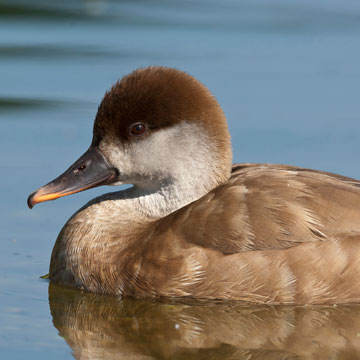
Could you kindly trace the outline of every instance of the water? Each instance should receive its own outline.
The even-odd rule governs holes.
[[[69,216],[91,198],[108,190],[100,188],[40,205],[30,212],[26,206],[27,195],[62,172],[87,148],[91,140],[91,128],[97,107],[105,91],[121,76],[138,67],[150,65],[174,66],[193,74],[210,88],[222,105],[228,118],[233,141],[234,161],[284,163],[320,169],[360,178],[360,167],[357,163],[360,129],[360,5],[358,1],[263,0],[125,1],[67,1],[55,2],[28,0],[0,0],[0,186],[1,190],[0,313],[0,358],[58,359],[79,358],[190,359],[241,359],[251,355],[258,359],[299,358],[326,359],[333,355],[359,357],[359,307],[311,308],[244,307],[237,304],[198,304],[158,303],[115,299],[50,288],[50,302],[48,298],[48,282],[38,277],[47,273],[51,250],[58,232]]]

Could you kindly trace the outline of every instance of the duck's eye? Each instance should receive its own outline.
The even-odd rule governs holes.
[[[146,126],[144,124],[140,123],[133,124],[130,130],[131,135],[136,136],[140,136],[144,134],[146,130]]]

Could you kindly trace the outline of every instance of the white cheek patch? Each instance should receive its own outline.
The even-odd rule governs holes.
[[[154,181],[177,177],[184,172],[191,170],[196,172],[201,171],[201,168],[206,167],[210,160],[214,160],[213,156],[207,156],[211,153],[208,140],[199,127],[192,123],[183,122],[168,128],[159,130],[144,139],[139,139],[127,144],[121,144],[118,146],[108,147],[102,149],[107,156],[111,164],[118,168],[121,175],[121,179],[132,183],[138,181],[140,177],[144,181]]]
[[[101,149],[111,164],[119,170],[120,175],[118,184],[135,184],[139,201],[146,202],[141,206],[155,208],[167,213],[171,212],[200,197],[217,185],[217,177],[213,175],[221,160],[215,151],[211,146],[211,142],[203,128],[194,123],[183,122],[155,132],[143,139],[136,139],[130,143],[114,145],[104,144]]]

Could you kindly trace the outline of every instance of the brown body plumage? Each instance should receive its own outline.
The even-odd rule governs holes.
[[[263,164],[241,164],[231,167],[231,151],[225,117],[216,101],[205,87],[188,75],[174,69],[146,68],[128,75],[105,96],[95,121],[92,148],[63,175],[28,198],[31,205],[104,183],[133,183],[133,189],[108,194],[93,200],[71,218],[60,233],[53,251],[49,278],[54,282],[91,291],[139,297],[162,296],[233,299],[262,303],[344,303],[360,301],[360,264],[357,258],[360,252],[360,182],[334,174],[287,166]],[[99,161],[103,166],[94,178],[92,167]],[[97,160],[88,161],[88,152],[96,153]],[[87,170],[91,173],[91,186],[88,180]],[[67,183],[75,176],[79,176],[72,184]],[[132,130],[137,130],[145,131],[139,135]]]

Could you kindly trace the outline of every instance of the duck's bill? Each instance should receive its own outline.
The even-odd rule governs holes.
[[[33,192],[28,198],[28,205],[31,209],[35,204],[42,202],[52,200],[102,185],[111,184],[117,180],[117,171],[114,167],[110,166],[104,157],[98,149],[94,147],[90,147],[88,151],[83,154],[73,165],[61,175],[46,185]]]

